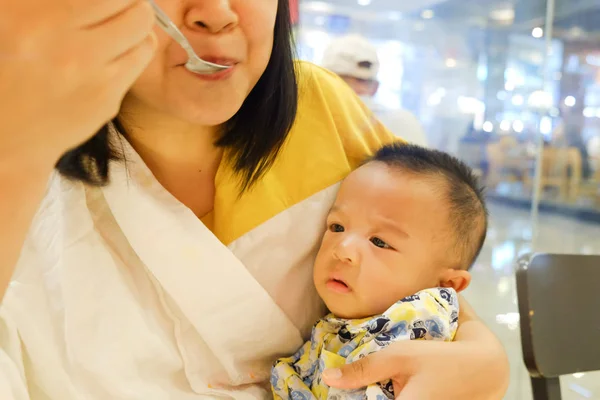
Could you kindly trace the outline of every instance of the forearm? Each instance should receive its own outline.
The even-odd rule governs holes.
[[[495,336],[480,319],[471,305],[463,297],[459,295],[460,310],[459,319],[459,327],[454,341],[475,341],[480,342],[484,341],[496,344],[500,348],[502,347]]]
[[[461,357],[459,362],[463,360],[478,367],[473,369],[473,365],[465,365],[464,371],[471,371],[472,376],[464,377],[470,380],[470,384],[475,384],[483,389],[489,388],[489,399],[501,399],[508,386],[510,371],[507,357],[504,348],[496,337],[479,318],[469,303],[461,295],[460,300],[460,307],[459,328],[455,337],[455,343],[465,345],[469,352],[468,357]]]
[[[32,160],[28,163],[19,163],[9,162],[6,157],[0,157],[0,302],[11,279],[25,239],[33,218],[45,193],[47,182],[52,170],[52,163],[38,163],[39,160]]]

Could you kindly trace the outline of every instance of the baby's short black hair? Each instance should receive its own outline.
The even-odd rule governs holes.
[[[450,208],[450,223],[454,231],[455,247],[461,265],[456,267],[464,269],[469,269],[475,261],[480,253],[486,237],[488,222],[488,212],[484,196],[484,190],[473,170],[460,160],[446,153],[414,145],[399,143],[394,143],[383,147],[366,162],[381,162],[391,167],[425,178],[440,179],[447,184],[443,195]]]

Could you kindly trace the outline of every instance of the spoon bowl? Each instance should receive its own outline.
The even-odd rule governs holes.
[[[167,16],[153,0],[147,0],[151,5],[153,7],[158,25],[182,47],[186,52],[188,56],[188,61],[185,65],[186,68],[192,72],[199,74],[213,74],[230,68],[232,67],[213,63],[201,59],[195,52],[187,39],[168,16]]]

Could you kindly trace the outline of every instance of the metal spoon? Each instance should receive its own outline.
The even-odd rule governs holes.
[[[178,43],[188,54],[188,61],[185,66],[189,71],[199,74],[212,74],[232,67],[212,63],[201,59],[195,52],[189,42],[183,34],[172,21],[160,8],[153,0],[146,0],[151,4],[154,9],[158,25]]]

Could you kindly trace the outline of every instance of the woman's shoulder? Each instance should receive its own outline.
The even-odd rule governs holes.
[[[31,224],[14,273],[13,280],[23,281],[43,273],[45,268],[50,268],[61,258],[62,246],[66,241],[67,218],[66,213],[75,213],[78,208],[73,199],[77,198],[79,203],[84,203],[83,196],[80,192],[83,184],[66,179],[56,172],[49,178],[44,197],[40,204]]]
[[[319,100],[326,102],[329,109],[344,104],[351,107],[360,108],[366,111],[366,107],[361,103],[358,97],[348,85],[336,74],[324,68],[310,62],[304,61],[297,61],[296,66],[296,70],[298,82],[300,106],[305,106],[308,104],[313,104]]]
[[[344,85],[344,81],[336,74],[318,65],[308,61],[298,60],[296,63],[296,70],[300,83],[308,83],[326,85]]]

